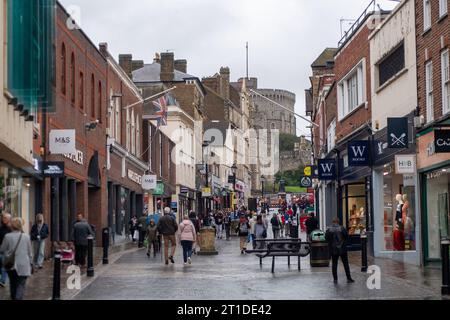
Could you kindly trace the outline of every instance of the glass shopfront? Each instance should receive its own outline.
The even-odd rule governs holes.
[[[450,237],[450,199],[449,195],[450,189],[450,166],[426,173],[423,175],[423,182],[425,183],[424,194],[424,208],[426,208],[427,217],[426,224],[428,238],[426,245],[426,256],[427,260],[437,260],[441,259],[441,255],[440,242],[441,238],[446,238]]]
[[[387,251],[413,251],[416,249],[415,228],[416,224],[415,217],[415,181],[414,176],[395,174],[394,163],[384,166],[382,171],[383,177],[383,233],[384,233],[382,250]]]
[[[349,235],[360,235],[362,231],[366,230],[367,222],[367,199],[366,195],[365,182],[357,182],[357,183],[345,185],[343,189],[344,189],[342,194],[343,196],[342,202],[344,215],[345,213],[344,226],[348,228]]]

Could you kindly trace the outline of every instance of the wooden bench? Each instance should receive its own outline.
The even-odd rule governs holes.
[[[304,242],[300,239],[259,239],[255,241],[258,243],[265,243],[267,248],[263,249],[247,250],[246,252],[251,254],[254,253],[260,258],[260,264],[262,267],[262,260],[267,257],[272,257],[272,273],[274,273],[275,265],[275,261],[276,257],[288,257],[288,267],[291,263],[290,258],[293,257],[298,257],[298,270],[301,271],[301,257],[305,257],[309,255],[311,250],[310,247],[310,243]]]

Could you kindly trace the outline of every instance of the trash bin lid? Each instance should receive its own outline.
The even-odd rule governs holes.
[[[325,241],[325,232],[324,232],[321,230],[316,230],[311,233],[311,237],[312,241]]]

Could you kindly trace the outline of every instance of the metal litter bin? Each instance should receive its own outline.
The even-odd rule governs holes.
[[[325,239],[325,234],[322,230],[318,230],[311,233],[311,246],[310,261],[311,267],[329,267],[330,263],[330,258],[329,247],[328,243]]]

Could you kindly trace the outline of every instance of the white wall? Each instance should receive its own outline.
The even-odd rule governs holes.
[[[374,128],[377,121],[380,129],[387,127],[387,117],[401,117],[406,115],[416,107],[417,103],[416,55],[415,20],[414,0],[404,0],[397,7],[390,17],[381,24],[380,29],[373,32],[370,37],[372,93],[372,123]],[[404,38],[405,46],[405,68],[408,70],[397,79],[380,91],[378,91],[378,69],[376,65],[381,59],[391,52]]]

